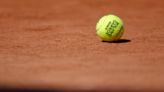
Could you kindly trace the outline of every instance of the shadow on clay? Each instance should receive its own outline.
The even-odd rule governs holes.
[[[101,42],[112,43],[128,43],[132,41],[128,39],[121,39],[117,41],[110,41],[112,42],[107,41],[103,41]]]

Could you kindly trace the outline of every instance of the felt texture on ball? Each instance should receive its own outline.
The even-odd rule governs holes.
[[[96,28],[96,34],[104,41],[118,41],[122,36],[124,32],[124,30],[123,21],[118,17],[114,15],[107,15],[105,16],[104,16],[101,18],[100,19],[97,23]]]

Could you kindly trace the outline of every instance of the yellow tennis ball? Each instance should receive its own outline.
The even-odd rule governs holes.
[[[114,15],[105,15],[107,16],[103,16],[98,22],[96,26],[96,34],[104,41],[118,41],[122,36],[124,32],[124,30],[123,21],[118,17]]]

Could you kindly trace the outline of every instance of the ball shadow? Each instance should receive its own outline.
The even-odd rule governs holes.
[[[128,43],[132,41],[128,39],[121,39],[117,41],[103,41],[101,42],[112,43]]]

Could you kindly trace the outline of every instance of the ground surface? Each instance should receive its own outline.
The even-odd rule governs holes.
[[[125,90],[137,91],[164,90],[164,17],[164,1],[162,0],[139,0],[0,0],[0,88],[4,89],[4,88],[8,89],[13,88],[35,89],[70,90],[107,90],[120,91],[118,90],[127,91]],[[95,26],[98,19],[102,16],[111,13],[120,16],[124,21],[126,30],[123,38],[131,41],[121,43],[109,43],[103,42],[95,35]]]

